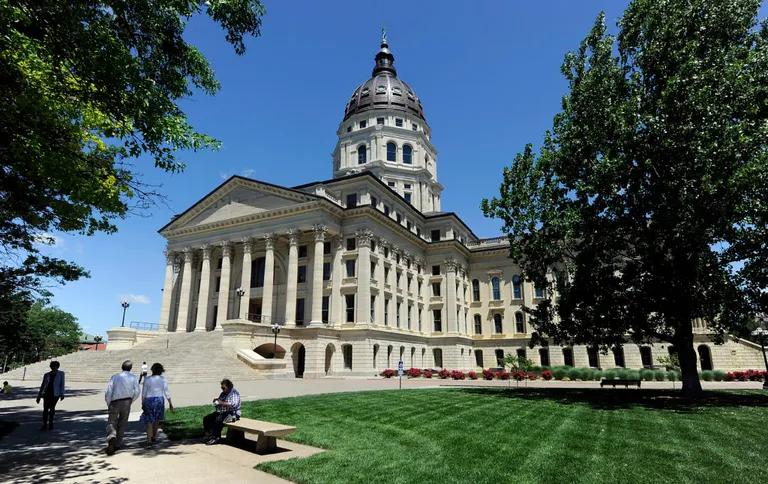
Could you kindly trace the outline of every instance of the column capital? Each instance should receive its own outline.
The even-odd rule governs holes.
[[[337,251],[340,251],[344,249],[344,237],[340,235],[333,237],[333,242]]]
[[[252,250],[252,239],[249,237],[244,237],[240,240],[243,245],[244,254],[245,253],[251,254]]]
[[[175,263],[177,256],[177,252],[173,251],[168,248],[165,248],[163,252],[166,258],[166,262],[168,265],[173,264]]]
[[[425,259],[421,257],[414,257],[413,262],[418,265],[423,269],[425,265]]]
[[[315,224],[313,226],[314,238],[315,242],[324,242],[326,236],[327,230],[327,226],[323,224]]]
[[[199,248],[202,252],[202,260],[210,260],[212,246],[209,244],[204,244]]]
[[[286,235],[288,236],[288,242],[290,246],[294,246],[298,245],[299,238],[300,234],[299,230],[295,228],[292,228],[287,231]]]
[[[373,236],[372,232],[368,230],[358,230],[355,234],[357,241],[357,245],[360,247],[370,247]]]
[[[219,243],[219,245],[222,250],[222,255],[225,257],[230,257],[232,253],[232,246],[230,242],[228,241],[223,241]]]
[[[184,261],[185,263],[189,262],[190,264],[193,260],[194,256],[194,249],[190,247],[185,247],[182,252],[183,252],[184,256]]]
[[[456,272],[456,271],[459,266],[459,265],[456,260],[450,257],[446,259],[445,259],[443,263],[445,265],[447,272]]]
[[[265,244],[265,248],[268,250],[273,250],[275,242],[276,236],[274,233],[267,233],[262,236],[263,241],[264,239]]]
[[[406,266],[411,262],[413,261],[413,255],[410,253],[406,251],[402,251],[401,257],[403,262]]]

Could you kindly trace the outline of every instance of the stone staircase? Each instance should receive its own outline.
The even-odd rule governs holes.
[[[152,339],[136,345],[130,349],[107,351],[82,351],[54,358],[59,362],[68,382],[98,382],[106,384],[110,376],[120,371],[122,361],[129,359],[133,361],[133,372],[138,375],[142,362],[146,361],[149,366],[156,362],[162,363],[166,371],[165,375],[170,383],[199,382],[218,382],[223,378],[228,378],[236,382],[266,378],[265,374],[250,367],[222,349],[222,332],[212,332],[182,333],[164,333]],[[50,359],[26,366],[25,381],[41,381],[43,374],[49,370]],[[21,380],[24,368],[18,368],[2,375],[3,379],[14,380]]]

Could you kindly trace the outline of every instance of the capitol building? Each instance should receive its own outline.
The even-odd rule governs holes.
[[[352,92],[337,130],[338,141],[332,155],[332,178],[288,187],[234,175],[158,231],[168,242],[159,332],[220,332],[223,349],[253,368],[270,374],[318,377],[329,375],[372,376],[403,361],[406,367],[470,370],[499,366],[499,359],[507,354],[525,355],[536,365],[566,365],[607,368],[652,366],[669,350],[663,343],[641,346],[630,344],[606,354],[584,346],[529,346],[533,329],[522,306],[534,306],[545,292],[520,276],[520,270],[508,257],[508,241],[503,237],[479,239],[457,214],[440,210],[445,187],[438,181],[438,154],[422,103],[413,88],[399,77],[386,37],[377,53],[371,77]],[[762,358],[757,347],[748,342],[729,340],[717,347],[709,340],[705,325],[694,323],[700,368],[728,370],[759,367]],[[135,344],[110,333],[110,344],[117,348]]]

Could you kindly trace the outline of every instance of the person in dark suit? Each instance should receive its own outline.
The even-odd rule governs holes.
[[[57,361],[52,361],[50,364],[51,371],[45,374],[36,400],[39,405],[41,398],[43,401],[43,424],[40,430],[52,430],[56,404],[64,399],[65,379],[64,372],[59,370],[61,364]]]

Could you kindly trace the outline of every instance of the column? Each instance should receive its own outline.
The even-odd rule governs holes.
[[[444,302],[445,300],[445,314],[447,333],[457,333],[458,326],[456,309],[456,271],[457,265],[455,260],[451,259],[444,260],[444,265],[446,269],[446,286]]]
[[[318,224],[313,227],[314,235],[314,250],[313,259],[311,317],[310,326],[323,326],[322,317],[323,274],[324,250],[324,245],[326,230],[326,226]]]
[[[260,322],[266,324],[273,324],[272,317],[274,270],[274,243],[275,239],[274,234],[264,234],[265,248],[265,270],[262,297],[262,309]]]
[[[296,309],[297,285],[298,257],[298,246],[299,232],[295,229],[288,230],[289,246],[289,257],[287,273],[285,317],[285,325],[293,327],[296,323],[295,319]]]
[[[391,293],[387,310],[389,316],[388,323],[389,327],[396,327],[397,322],[396,320],[397,316],[396,311],[397,307],[396,304],[397,296],[396,275],[397,267],[394,262],[390,265],[389,277],[387,283],[390,287]],[[396,254],[400,250],[390,245],[390,256],[392,261],[396,261]]]
[[[418,310],[421,309],[421,319],[417,322],[416,329],[418,330],[420,322],[421,332],[428,332],[429,317],[428,288],[429,284],[423,274],[425,272],[426,262],[423,258],[418,258],[416,262],[419,269],[417,272],[417,285],[418,299],[419,303],[417,303],[417,319],[419,316]],[[421,283],[421,290],[419,291],[418,286],[419,280]]]
[[[252,269],[252,243],[250,238],[242,238],[243,249],[243,253],[241,277],[241,281],[240,286],[244,292],[243,296],[239,296],[239,318],[243,320],[249,320],[248,314],[250,305]]]
[[[374,277],[377,281],[379,290],[377,299],[376,300],[376,305],[375,312],[376,320],[373,322],[383,326],[384,318],[385,294],[384,265],[385,267],[384,248],[387,243],[379,238],[377,244],[378,261]]]
[[[193,259],[193,251],[189,248],[185,248],[183,252],[184,254],[184,264],[182,274],[182,279],[178,314],[177,325],[177,330],[179,325],[183,327],[185,332],[189,330],[189,311],[191,300],[191,294],[193,283],[192,265]]]
[[[344,246],[344,238],[338,235],[333,242],[334,250],[332,266],[332,273],[331,312],[332,310],[331,324],[341,325],[344,321],[343,316],[343,302],[341,292],[341,283],[344,269],[342,261]]]
[[[370,268],[370,245],[372,237],[372,232],[365,230],[361,230],[356,233],[356,242],[358,251],[357,270],[357,285],[358,289],[357,294],[356,324],[370,324],[370,283],[371,279]]]
[[[172,327],[170,319],[172,302],[174,290],[174,265],[176,253],[166,249],[164,253],[166,258],[166,266],[163,289],[161,309],[160,317],[159,321],[160,331],[167,331]]]
[[[207,244],[202,247],[202,261],[200,287],[198,294],[197,315],[194,330],[200,332],[207,330],[207,324],[208,308],[210,296],[210,276],[211,278],[210,263],[211,247]]]
[[[468,334],[468,327],[466,319],[466,311],[465,288],[465,278],[466,270],[463,266],[459,266],[458,271],[458,288],[459,310],[460,317],[459,318],[459,332],[464,335]]]
[[[217,317],[216,330],[222,330],[222,324],[228,320],[228,310],[230,287],[231,259],[231,255],[232,248],[229,242],[224,242],[221,244],[222,250],[222,266],[220,276]]]

